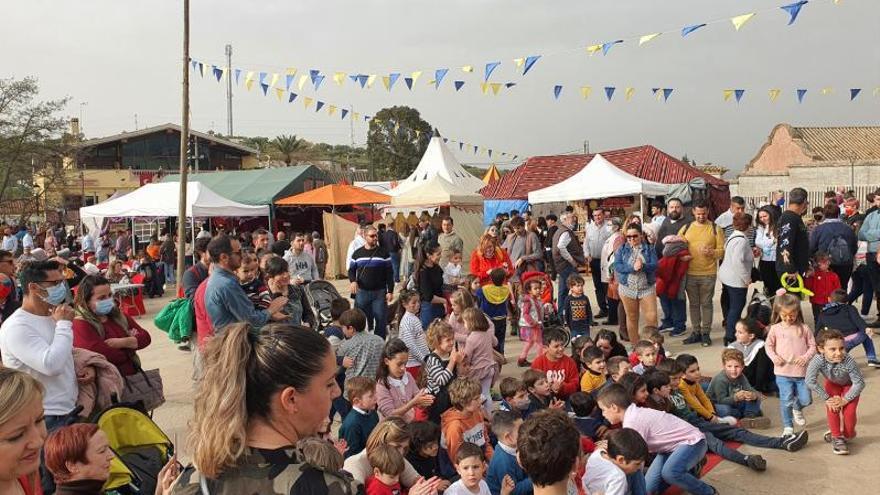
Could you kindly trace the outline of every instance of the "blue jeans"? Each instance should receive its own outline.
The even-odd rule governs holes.
[[[176,267],[174,263],[165,263],[165,270],[166,282],[170,284],[170,283],[174,283],[176,279],[175,274],[175,269]]]
[[[779,449],[783,447],[783,438],[779,437],[770,437],[754,433],[746,429],[724,423],[713,423],[700,417],[690,422],[704,433],[712,434],[717,438],[724,441],[734,441],[757,447]]]
[[[742,288],[725,286],[728,296],[728,307],[727,316],[725,324],[726,330],[725,335],[725,339],[728,343],[735,341],[735,329],[736,323],[741,317],[746,304],[747,292],[747,288]]]
[[[845,343],[846,351],[848,352],[859,345],[863,345],[866,357],[869,360],[876,360],[877,357],[874,345],[872,339],[864,332],[860,332],[851,340],[846,340]]]
[[[386,337],[387,316],[386,291],[384,287],[380,289],[372,290],[358,289],[355,298],[355,306],[365,313],[368,325],[372,329],[374,334],[384,338]]]
[[[401,255],[399,251],[395,253],[391,253],[390,256],[393,272],[393,279],[395,283],[399,283],[400,279],[400,275]]]
[[[686,301],[682,299],[671,299],[661,295],[659,298],[664,317],[661,323],[661,328],[673,328],[677,332],[684,332],[686,329]]]
[[[788,377],[776,375],[776,382],[779,389],[779,396],[783,427],[793,427],[793,422],[792,409],[800,410],[812,403],[811,393],[803,377]]]
[[[762,415],[760,399],[753,401],[741,401],[737,402],[732,406],[724,404],[714,404],[715,406],[716,414],[720,417],[727,416],[731,416],[738,419],[758,417]]]
[[[644,474],[642,470],[640,470],[626,476],[628,488],[631,495],[647,495],[646,483]]]
[[[562,312],[566,306],[569,290],[567,284],[567,280],[569,276],[576,273],[576,271],[572,266],[568,266],[559,272],[557,280],[557,306]]]
[[[707,449],[706,441],[702,440],[693,445],[680,444],[672,452],[664,453],[658,453],[649,468],[645,476],[647,493],[663,493],[669,485],[677,486],[683,490],[696,495],[711,495],[715,492],[712,487],[694,476],[691,471],[701,460],[705,456]]]
[[[433,304],[429,302],[422,301],[420,307],[420,313],[419,315],[423,330],[426,332],[430,324],[436,319],[443,319],[445,315],[445,307],[441,304]]]
[[[857,298],[862,297],[861,306],[861,316],[867,316],[874,301],[874,292],[870,278],[867,274],[867,267],[864,264],[855,270],[852,275],[852,289],[848,296],[849,303],[852,304]]]

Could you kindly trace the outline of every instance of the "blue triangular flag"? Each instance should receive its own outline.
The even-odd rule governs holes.
[[[673,88],[665,88],[662,90],[663,92],[664,101],[668,100],[674,90]]]
[[[738,104],[745,92],[745,90],[743,89],[735,89],[734,91],[734,95],[737,102]]]
[[[345,109],[341,109],[341,120],[344,120],[347,115],[349,112],[349,110]]]
[[[606,87],[604,88],[606,96],[606,97],[609,102],[612,98],[616,88],[614,87]]]
[[[478,146],[477,145],[473,145],[473,150],[474,154],[476,154],[478,150]]]
[[[290,92],[288,102],[291,103],[299,96],[296,93]]]
[[[613,41],[604,43],[603,43],[602,47],[603,55],[607,55],[608,51],[616,44],[620,43],[624,43],[622,39],[621,39]]]
[[[314,79],[314,85],[316,92],[325,78],[325,76],[324,75],[316,75]]]
[[[269,85],[265,83],[260,83],[260,85],[264,94],[266,97],[269,86]]]
[[[443,139],[444,143],[448,143],[449,140],[447,140],[449,139],[444,137]]]
[[[410,77],[405,77],[404,80],[409,90],[410,89],[411,91],[413,83],[413,79]]]
[[[235,69],[234,74],[235,72],[235,79],[236,85],[238,85],[240,80],[240,76],[242,71],[241,69]]]
[[[461,152],[463,149],[464,143],[462,142],[457,143],[459,144],[460,150]]]
[[[193,59],[191,59],[191,63],[193,71],[194,69],[195,71],[198,65],[198,61]]]
[[[490,62],[486,64],[485,68],[485,72],[484,81],[488,81],[489,78],[492,73],[501,63],[500,61],[498,62]]]
[[[462,88],[465,83],[465,81],[461,80],[455,80],[454,83],[455,90],[458,91]]]
[[[507,82],[509,83],[505,83],[505,88],[509,89],[510,88],[516,86],[517,83],[513,82]]]
[[[659,90],[660,92],[660,88],[652,88],[652,93],[656,95]]]
[[[523,74],[524,76],[541,57],[541,55],[532,55],[534,56],[530,56],[526,57],[524,64]]]
[[[562,91],[563,87],[562,85],[556,85],[554,88],[553,92],[555,100],[556,99],[558,99]]]
[[[444,68],[440,69],[436,69],[435,72],[435,89],[439,87],[442,81],[448,72],[449,68]]]
[[[359,75],[360,74],[351,74],[353,75],[349,75],[350,80],[353,82],[357,83]]]
[[[198,67],[198,71],[199,73],[203,78],[203,63],[199,62],[197,63]]]
[[[359,74],[357,77],[357,82],[361,85],[362,89],[366,87],[365,86],[367,82],[369,76],[365,74]]]
[[[215,66],[212,66],[213,70],[213,73],[218,82],[220,82],[222,78],[223,74],[223,70]]]
[[[704,23],[700,23],[702,24],[697,24],[689,26],[683,28],[681,32],[682,37],[684,37],[693,32],[707,25]]]
[[[259,83],[261,83],[261,84],[265,83],[265,79],[267,75],[267,73],[265,72],[260,72],[259,75]]]
[[[809,2],[806,0],[802,0],[797,2],[779,7],[788,13],[790,17],[788,24],[789,25],[793,24],[797,18],[802,7],[804,5]]]
[[[804,97],[807,92],[807,89],[797,89],[797,98],[799,103],[802,103]]]
[[[285,90],[288,91],[295,77],[294,75],[288,74],[287,73],[285,80],[285,85],[286,83]]]
[[[321,110],[325,103],[321,101],[317,101],[316,105],[316,109],[315,111],[316,113]]]
[[[487,151],[488,153],[488,157],[491,158],[493,153],[493,150],[492,149],[488,149]]]
[[[313,69],[309,69],[311,70],[309,71],[312,84],[314,85],[316,80],[316,79],[320,73],[320,70]]]
[[[850,91],[850,99],[851,101],[855,99],[859,94],[861,91],[861,89],[859,88],[851,88]]]
[[[389,77],[389,92],[399,78],[400,77],[400,73],[390,73],[388,77]]]

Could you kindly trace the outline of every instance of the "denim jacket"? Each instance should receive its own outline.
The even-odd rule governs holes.
[[[631,261],[632,255],[632,248],[628,242],[620,247],[615,255],[615,259],[613,269],[621,285],[626,285],[629,274],[634,272],[633,266]],[[646,277],[648,284],[653,286],[656,281],[656,272],[658,264],[657,253],[650,244],[644,242],[641,244],[642,250],[642,255],[644,259],[642,270]]]
[[[220,334],[225,326],[233,323],[244,322],[250,323],[255,330],[260,328],[268,322],[270,315],[266,310],[256,310],[253,304],[241,287],[237,278],[234,274],[222,268],[216,264],[208,280],[205,295],[205,305],[216,334]]]

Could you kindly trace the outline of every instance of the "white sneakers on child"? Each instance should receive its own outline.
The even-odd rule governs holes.
[[[719,422],[728,424],[728,425],[732,426],[736,426],[738,422],[739,421],[735,418],[731,416],[727,416],[723,417],[718,417]]]
[[[803,426],[806,425],[806,420],[802,411],[802,410],[793,409],[792,411],[794,423],[799,426]]]
[[[794,434],[794,431],[792,427],[784,427],[782,434],[782,436],[783,438],[788,437]]]

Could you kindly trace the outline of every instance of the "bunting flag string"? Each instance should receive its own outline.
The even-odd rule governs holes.
[[[721,90],[723,102],[733,100],[738,103],[742,101],[744,97],[749,90],[745,88],[726,88]],[[656,100],[666,102],[674,92],[675,88],[652,87],[649,92]],[[770,88],[768,92],[769,101],[774,103],[783,92],[782,88]],[[608,102],[612,101],[618,86],[604,86],[604,93]],[[802,104],[808,91],[808,88],[798,88],[793,90],[798,102]],[[636,87],[628,86],[624,88],[624,97],[626,101],[631,100],[637,92]],[[579,87],[582,99],[587,100],[592,92],[592,86],[584,85]],[[826,86],[818,89],[819,94],[825,96],[835,95],[834,86]],[[849,101],[854,101],[860,94],[863,88],[848,88]],[[564,85],[558,84],[553,87],[553,98],[558,101],[562,95]],[[872,92],[873,97],[880,97],[880,87],[876,87]]]

